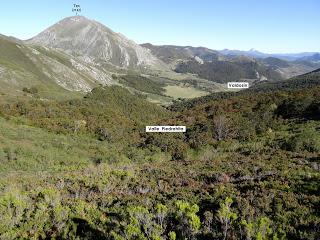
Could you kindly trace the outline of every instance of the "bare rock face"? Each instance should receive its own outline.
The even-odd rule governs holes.
[[[143,68],[149,66],[154,66],[158,64],[159,60],[151,54],[149,50],[128,39],[124,36],[115,32],[103,25],[93,20],[90,20],[82,16],[75,16],[66,18],[53,25],[33,38],[27,41],[27,42],[44,46],[61,50],[69,54],[82,59],[87,62],[91,62],[99,64],[104,64],[104,63],[123,68]]]

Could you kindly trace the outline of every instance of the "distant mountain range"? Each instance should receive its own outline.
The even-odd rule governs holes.
[[[36,86],[47,97],[73,94],[70,92],[86,92],[99,85],[119,84],[141,93],[147,88],[149,92],[156,92],[150,90],[153,85],[164,89],[155,91],[161,93],[161,97],[175,96],[175,92],[191,91],[193,97],[195,92],[202,95],[208,92],[226,90],[225,83],[229,81],[239,81],[246,80],[253,84],[263,81],[276,81],[285,79],[312,71],[320,67],[320,53],[280,54],[266,54],[253,50],[248,51],[228,50],[217,51],[203,47],[179,46],[166,45],[162,46],[156,46],[149,43],[140,45],[122,35],[95,21],[81,16],[72,16],[60,21],[29,40],[24,41],[11,37],[0,35],[0,93],[18,95],[23,93],[22,88]],[[119,77],[127,74],[131,74],[130,78],[123,78]],[[126,81],[122,79],[131,79],[135,83]],[[156,99],[160,98],[154,94],[150,96]],[[144,84],[149,86],[143,88]],[[143,75],[143,77],[133,77]]]
[[[170,65],[173,70],[180,73],[189,73],[196,74],[202,78],[204,78],[216,82],[224,83],[228,81],[236,81],[246,79],[252,82],[264,80],[279,80],[309,72],[320,66],[320,62],[314,61],[313,55],[309,55],[297,54],[300,56],[305,56],[293,61],[289,61],[282,58],[275,57],[252,50],[247,52],[239,51],[218,51],[202,47],[180,46],[165,45],[161,46],[156,46],[148,43],[146,44],[142,44],[143,47],[149,48],[154,55],[166,63]]]
[[[233,50],[225,49],[224,50],[220,50],[219,53],[226,55],[232,55],[237,56],[241,55],[254,57],[257,58],[262,58],[273,57],[285,60],[292,61],[309,59],[313,61],[320,61],[318,52],[312,52],[292,53],[276,53],[272,54],[266,53],[261,52],[254,49],[250,49],[249,51]]]

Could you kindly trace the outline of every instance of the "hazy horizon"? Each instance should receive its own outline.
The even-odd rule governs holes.
[[[177,1],[155,1],[151,3],[145,0],[134,1],[117,1],[111,0],[106,2],[100,1],[48,1],[40,3],[34,0],[26,2],[13,1],[2,3],[2,11],[0,25],[0,34],[14,37],[24,40],[31,38],[62,19],[73,15],[71,10],[74,3],[80,4],[82,9],[81,15],[97,21],[135,41],[140,44],[149,43],[156,45],[170,45],[204,47],[220,51],[225,49],[247,51],[251,49],[270,54],[290,54],[306,52],[320,52],[319,42],[320,36],[320,21],[317,17],[317,10],[320,6],[320,2],[314,0],[300,1],[293,1],[285,0],[280,2],[275,0],[260,2],[250,0],[238,1],[234,0],[220,1],[213,1],[201,0],[196,2],[186,1],[182,5]]]

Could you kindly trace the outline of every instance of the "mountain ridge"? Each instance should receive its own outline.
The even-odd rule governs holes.
[[[266,53],[259,51],[255,49],[251,49],[247,51],[243,50],[229,49],[224,49],[222,50],[218,50],[220,54],[227,55],[241,55],[250,56],[258,58],[265,58],[272,57],[279,58],[279,59],[291,61],[302,60],[305,58],[310,57],[316,54],[319,54],[319,52],[307,52],[287,53]]]

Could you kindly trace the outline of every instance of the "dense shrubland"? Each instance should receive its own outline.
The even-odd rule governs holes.
[[[262,93],[253,92],[220,94],[189,101],[183,101],[165,109],[155,106],[119,87],[96,88],[83,99],[60,102],[51,102],[38,99],[0,104],[0,235],[2,239],[201,239],[319,239],[320,225],[319,206],[320,178],[319,87]],[[145,125],[187,125],[187,133],[161,134],[143,132]]]
[[[140,128],[154,119],[168,115],[168,112],[157,106],[146,101],[143,97],[133,95],[127,90],[121,87],[114,86],[107,88],[96,88],[82,99],[69,100],[61,102],[45,101],[40,99],[36,99],[29,101],[20,100],[12,104],[2,104],[0,108],[1,113],[9,117],[12,116],[19,118],[23,118],[28,124],[47,129],[54,132],[67,134],[70,133],[81,133],[95,135],[102,140],[112,138],[117,141],[130,136],[133,140],[132,129]],[[103,136],[103,132],[108,132],[109,137]]]

